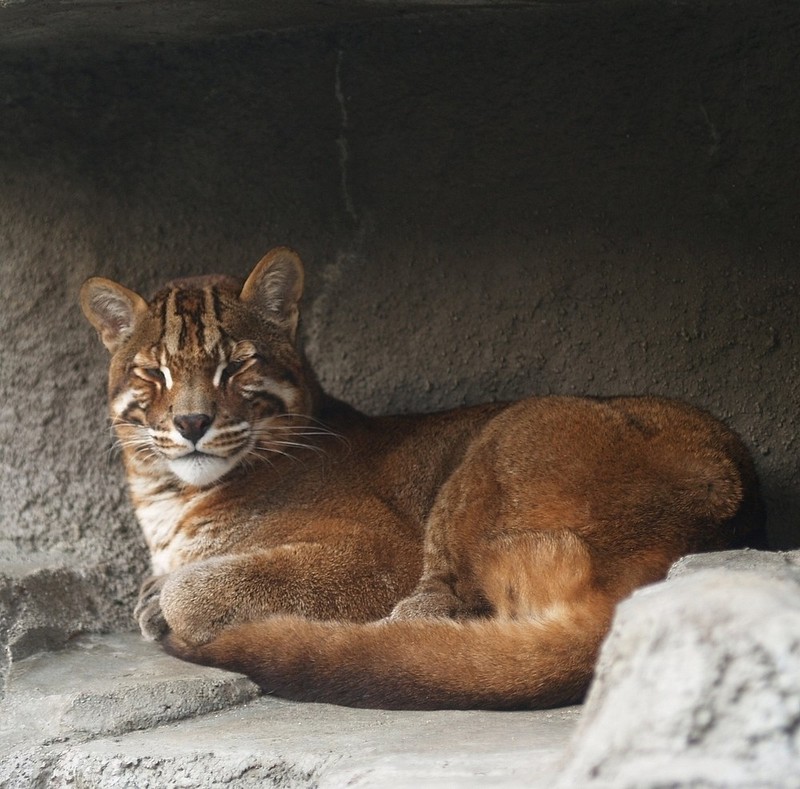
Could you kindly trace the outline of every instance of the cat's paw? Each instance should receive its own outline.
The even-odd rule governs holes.
[[[141,585],[138,602],[134,610],[134,617],[138,623],[142,634],[146,640],[159,641],[167,634],[169,628],[162,609],[160,600],[161,590],[168,576],[148,576]]]
[[[458,615],[461,605],[457,597],[448,592],[417,592],[401,600],[394,608],[390,615],[390,620],[404,620],[424,618],[453,618]]]
[[[230,562],[218,560],[207,560],[179,568],[171,573],[163,588],[159,600],[171,632],[187,644],[194,646],[207,643],[236,620],[237,607],[246,603],[237,596],[236,577],[226,571]]]

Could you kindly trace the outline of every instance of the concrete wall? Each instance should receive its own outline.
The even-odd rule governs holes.
[[[741,432],[755,454],[769,506],[773,545],[800,546],[798,459],[798,216],[800,7],[790,0],[669,4],[642,0],[442,10],[302,29],[149,44],[98,41],[96,46],[66,47],[52,40],[0,46],[0,265],[3,306],[0,316],[0,545],[8,561],[64,555],[112,602],[94,614],[107,627],[123,622],[145,560],[107,428],[104,398],[105,352],[78,311],[75,295],[84,277],[101,273],[147,293],[172,276],[218,271],[243,275],[272,244],[291,244],[303,254],[310,274],[304,321],[312,358],[329,390],[371,412],[435,408],[533,393],[656,393],[683,397],[722,416]]]

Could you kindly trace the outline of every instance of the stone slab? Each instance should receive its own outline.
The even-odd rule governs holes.
[[[451,787],[516,786],[548,786],[537,781],[554,767],[577,721],[580,709],[495,714],[484,712],[395,712],[341,708],[328,705],[294,703],[263,697],[238,708],[146,732],[95,740],[70,749],[54,765],[50,787],[87,785],[100,789],[148,789],[166,786],[234,786],[243,788],[272,786],[363,787],[372,786],[417,787],[428,785]]]
[[[153,727],[165,722],[213,711],[254,698],[258,693],[256,686],[241,675],[182,662],[163,653],[157,645],[146,642],[136,633],[80,637],[69,649],[55,653],[42,653],[15,663],[9,673],[0,729],[0,738],[11,744],[29,741],[49,742],[94,737]]]
[[[79,634],[129,630],[133,625],[131,613],[136,585],[120,583],[124,568],[112,560],[82,561],[73,555],[57,551],[22,553],[0,542],[0,700],[5,692],[6,676],[12,663],[45,650],[58,650]],[[139,568],[124,565],[125,571],[134,571]]]
[[[712,569],[722,569],[760,573],[766,576],[793,581],[800,583],[800,550],[770,552],[751,549],[732,550],[698,554],[691,554],[683,557],[673,564],[667,577],[671,579],[678,578],[698,571]]]
[[[145,789],[158,787],[367,786],[419,786],[431,780],[444,787],[539,785],[535,781],[555,765],[578,719],[580,709],[511,713],[471,712],[393,712],[296,703],[256,695],[256,687],[239,675],[187,664],[170,657],[135,634],[81,637],[66,651],[29,657],[12,666],[0,724],[0,785],[3,789],[83,786]]]

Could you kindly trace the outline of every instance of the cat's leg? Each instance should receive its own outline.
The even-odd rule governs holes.
[[[196,644],[205,643],[226,627],[276,614],[295,614],[310,618],[366,621],[386,616],[396,601],[409,592],[419,574],[419,547],[400,543],[375,552],[364,538],[347,542],[337,542],[335,546],[312,543],[294,543],[255,553],[215,557],[184,566],[170,573],[162,583],[157,603],[167,627],[185,642]],[[153,629],[151,623],[158,619],[149,607],[144,607],[139,622],[146,635]]]
[[[590,548],[580,536],[570,529],[540,530],[518,527],[475,535],[475,539],[461,541],[453,539],[449,529],[439,529],[439,538],[429,539],[425,555],[425,569],[415,591],[396,605],[391,615],[394,620],[430,617],[464,618],[490,616],[505,619],[532,620],[542,624],[557,621],[568,627],[580,627],[588,633],[605,632],[611,617],[615,599],[620,596],[616,586],[606,588],[598,584]]]
[[[424,617],[470,618],[484,616],[545,618],[562,606],[583,605],[591,600],[590,607],[606,610],[603,593],[596,588],[591,550],[582,537],[557,517],[542,519],[542,501],[526,504],[526,489],[530,481],[521,468],[510,468],[492,441],[477,443],[442,488],[428,519],[424,548],[423,570],[419,583],[411,595],[398,603],[392,613],[392,618],[405,619]],[[545,504],[552,513],[570,512],[569,501],[551,497]]]
[[[480,553],[484,542],[498,520],[501,503],[501,493],[491,472],[487,473],[485,466],[487,459],[483,453],[473,453],[472,457],[468,456],[443,486],[428,517],[425,536],[422,575],[412,594],[398,603],[392,611],[391,619],[408,619],[428,617],[466,618],[491,614],[491,608],[475,578],[475,567],[480,565]]]

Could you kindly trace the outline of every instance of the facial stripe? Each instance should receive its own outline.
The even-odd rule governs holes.
[[[164,300],[162,312],[162,328],[161,341],[166,349],[168,355],[172,357],[176,356],[179,351],[179,346],[178,339],[173,331],[169,330],[174,322],[175,308],[174,309],[175,294],[175,290],[170,290]]]
[[[124,419],[128,411],[137,407],[136,396],[135,392],[133,388],[128,388],[114,397],[111,403],[111,410],[114,415],[120,419]]]
[[[220,320],[220,305],[218,300],[218,296],[215,289],[208,286],[205,290],[205,340],[203,345],[204,349],[208,354],[212,354],[214,349],[219,345],[221,338],[218,327]]]
[[[242,395],[252,403],[269,406],[274,414],[288,414],[295,413],[302,408],[301,395],[297,389],[283,382],[265,377],[255,383],[249,383],[241,388]]]
[[[175,318],[181,321],[181,326],[178,343],[179,350],[184,350],[192,339],[195,347],[205,348],[204,300],[204,294],[195,290],[175,290],[174,302]]]
[[[221,381],[223,373],[227,365],[227,363],[224,359],[217,367],[215,371],[212,383],[215,388],[219,388]]]
[[[252,395],[250,399],[254,402],[269,405],[272,414],[283,414],[288,412],[285,402],[271,393],[264,391],[260,391]]]
[[[171,357],[190,349],[202,350],[211,355],[219,347],[227,336],[220,325],[223,315],[223,305],[219,294],[213,286],[206,287],[190,289],[172,288],[162,297],[161,308],[162,331],[159,342]]]
[[[222,303],[217,289],[213,288],[210,291],[212,298],[212,304],[214,317],[218,325],[222,323]]]
[[[173,380],[170,369],[166,365],[162,365],[159,369],[164,377],[165,385],[167,390],[171,390],[173,386]]]

